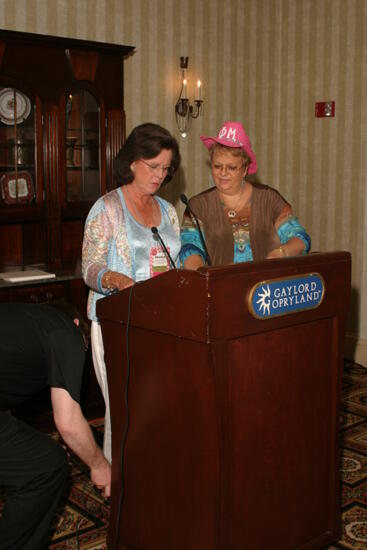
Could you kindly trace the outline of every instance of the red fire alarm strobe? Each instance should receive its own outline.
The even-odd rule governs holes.
[[[315,105],[315,116],[318,117],[334,117],[335,115],[335,101],[328,101],[324,102],[316,102]]]

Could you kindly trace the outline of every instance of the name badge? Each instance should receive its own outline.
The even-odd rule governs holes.
[[[149,261],[150,267],[150,277],[154,277],[160,274],[169,270],[169,266],[167,258],[165,253],[162,247],[155,246],[151,248],[150,253]]]

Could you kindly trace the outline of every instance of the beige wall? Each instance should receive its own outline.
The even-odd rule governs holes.
[[[367,0],[0,0],[0,28],[134,45],[137,52],[126,61],[125,100],[128,130],[144,121],[155,121],[169,128],[179,139],[183,161],[182,171],[164,194],[181,208],[176,199],[183,190],[189,197],[210,184],[205,151],[199,140],[200,133],[214,134],[225,119],[242,120],[249,134],[258,159],[258,180],[276,186],[293,205],[312,236],[313,250],[323,251],[341,249],[351,251],[353,260],[353,305],[349,330],[356,340],[359,336],[357,358],[367,357],[367,248],[364,237],[367,229],[365,189],[366,185],[367,111],[364,103],[367,99]],[[204,83],[205,112],[203,118],[194,121],[187,139],[181,139],[175,125],[174,106],[179,90],[179,55],[189,55],[189,79],[193,81],[200,76]],[[317,119],[314,115],[314,101],[336,100],[336,117],[331,119]]]

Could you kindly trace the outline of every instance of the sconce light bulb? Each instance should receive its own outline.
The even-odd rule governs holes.
[[[183,85],[186,86],[187,84],[187,79],[185,79],[187,78],[183,79]]]
[[[183,138],[186,138],[187,135],[186,132],[182,132],[181,134]]]
[[[199,79],[197,82],[197,100],[202,100],[202,90],[201,85],[202,87],[202,81]]]

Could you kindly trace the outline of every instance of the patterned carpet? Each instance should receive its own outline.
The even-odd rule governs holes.
[[[340,466],[342,517],[342,537],[336,544],[329,546],[329,550],[344,549],[363,550],[367,549],[367,368],[359,364],[349,361],[345,361],[345,367],[344,371],[340,423]]]
[[[340,469],[342,498],[342,537],[338,542],[327,547],[328,550],[344,549],[367,550],[367,367],[346,360],[343,381],[343,389],[340,422],[340,453],[341,465]],[[83,464],[74,456],[70,454],[70,479],[54,523],[54,528],[49,548],[55,550],[106,550],[106,536],[109,508],[108,504],[90,482],[88,472]],[[91,422],[97,437],[103,429],[103,420]],[[58,438],[57,434],[52,437]]]

